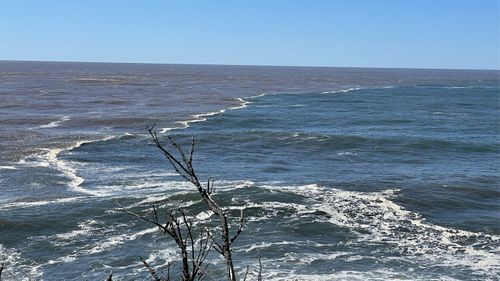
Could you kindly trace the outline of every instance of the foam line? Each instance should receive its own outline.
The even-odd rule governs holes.
[[[179,121],[176,123],[181,125],[177,127],[169,127],[161,128],[158,133],[166,133],[173,130],[189,128],[191,123],[195,123],[202,122],[206,121],[209,117],[222,114],[225,112],[233,110],[241,109],[247,107],[250,102],[242,98],[238,98],[236,99],[239,103],[239,105],[231,107],[217,111],[205,113],[191,115],[191,119],[183,121]]]
[[[0,166],[0,171],[1,169],[8,170],[13,170],[18,169],[16,167],[12,166]]]
[[[42,148],[40,150],[45,152],[28,156],[20,160],[17,164],[20,165],[26,165],[34,167],[51,167],[57,170],[70,180],[68,184],[69,189],[76,192],[94,196],[103,196],[101,192],[89,190],[81,187],[85,180],[82,177],[78,176],[77,170],[71,165],[70,161],[60,159],[59,156],[62,152],[70,151],[79,147],[84,144],[100,141],[106,141],[112,139],[121,137],[122,135],[119,136],[109,136],[101,139],[91,140],[79,141],[65,148]],[[35,161],[29,161],[28,158],[35,158]]]
[[[35,128],[40,128],[42,129],[58,127],[61,123],[66,121],[70,120],[70,117],[68,116],[62,116],[59,120],[53,121],[49,123],[42,125],[41,125]]]
[[[339,90],[327,91],[322,92],[322,94],[332,94],[347,93],[352,91],[356,91],[364,89],[368,89],[366,88],[358,87],[355,87],[351,88]]]
[[[6,210],[13,209],[26,208],[42,206],[52,204],[75,202],[79,200],[86,198],[84,197],[71,197],[69,198],[62,198],[50,200],[32,201],[28,202],[24,201],[11,202],[2,204],[0,206],[0,210]]]
[[[78,259],[79,256],[84,256],[96,254],[116,248],[128,241],[134,240],[144,235],[154,233],[158,231],[158,227],[152,227],[135,233],[129,234],[122,234],[111,236],[89,247],[74,250],[71,254],[47,261],[47,265],[51,265],[55,264],[72,262]]]

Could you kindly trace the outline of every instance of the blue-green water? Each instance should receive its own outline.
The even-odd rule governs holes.
[[[238,272],[242,273],[248,264],[253,279],[257,271],[258,256],[262,257],[264,278],[270,280],[356,280],[379,279],[427,280],[431,279],[462,280],[498,280],[500,269],[499,181],[500,159],[499,87],[493,83],[482,85],[447,82],[440,83],[422,83],[367,86],[341,90],[282,92],[243,98],[236,104],[221,111],[195,116],[180,125],[167,128],[160,121],[157,128],[163,141],[168,133],[185,145],[193,135],[197,144],[194,165],[201,177],[215,176],[215,197],[230,210],[236,227],[239,208],[243,207],[246,219],[244,231],[235,245],[234,254]],[[170,209],[180,205],[203,221],[207,216],[194,188],[177,176],[154,146],[143,127],[127,133],[122,128],[104,132],[104,137],[78,142],[72,137],[70,148],[51,148],[26,156],[16,163],[3,166],[0,185],[5,199],[0,207],[0,252],[7,263],[6,280],[18,280],[32,276],[36,279],[57,280],[102,280],[111,269],[118,280],[147,279],[147,273],[138,259],[140,255],[159,268],[166,269],[166,263],[178,261],[174,244],[151,226],[115,210],[117,200],[126,208],[139,212],[147,211],[154,202]],[[214,253],[212,269],[215,276],[223,269],[223,262]],[[54,135],[62,135],[69,131],[53,126]],[[50,140],[56,143],[61,140],[53,136]]]

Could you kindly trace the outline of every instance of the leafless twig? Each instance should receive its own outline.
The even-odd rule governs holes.
[[[169,276],[168,275],[167,279],[163,279],[158,276],[156,270],[146,262],[147,261],[143,259],[141,255],[140,258],[140,259],[144,265],[148,270],[150,274],[154,281],[160,281],[169,280]]]
[[[3,262],[0,266],[0,278],[1,280],[2,272],[5,268],[4,264]]]
[[[262,281],[262,268],[261,257],[259,256],[258,260],[259,264],[258,277],[258,281]]]
[[[247,265],[246,270],[243,277],[243,281],[247,281],[246,280],[249,270],[249,265],[248,267]]]
[[[206,272],[206,267],[204,263],[210,251],[213,247],[214,243],[208,231],[203,227],[200,228],[200,234],[195,236],[193,227],[193,223],[189,219],[184,210],[178,209],[176,213],[165,211],[165,222],[161,222],[157,205],[152,205],[152,218],[137,214],[126,209],[118,202],[116,203],[120,206],[120,210],[124,212],[154,225],[158,227],[162,233],[169,235],[176,243],[181,252],[182,262],[182,280],[201,280],[204,276]],[[158,275],[156,270],[141,257],[141,260],[150,273],[153,280],[158,281],[170,280],[170,263],[168,266],[168,274],[167,279]]]

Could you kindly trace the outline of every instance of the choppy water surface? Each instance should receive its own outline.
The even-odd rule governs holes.
[[[210,175],[216,178],[216,197],[236,218],[243,207],[246,215],[245,230],[235,245],[235,259],[240,273],[249,265],[255,278],[258,256],[262,257],[264,278],[270,280],[359,280],[382,279],[424,280],[498,280],[500,268],[499,181],[500,159],[499,80],[496,71],[458,71],[149,65],[0,62],[0,259],[7,267],[2,276],[7,280],[82,280],[103,280],[112,269],[117,280],[148,279],[147,273],[137,256],[142,256],[162,270],[177,259],[174,244],[151,226],[117,211],[117,201],[130,210],[143,213],[154,203],[170,208],[182,206],[203,221],[208,217],[193,188],[176,176],[152,144],[144,128],[156,121],[162,140],[168,134],[187,144],[192,135],[198,140],[194,166],[204,178]],[[224,267],[214,253],[212,269],[215,275]]]

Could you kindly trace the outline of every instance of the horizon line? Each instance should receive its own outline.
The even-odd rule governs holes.
[[[0,59],[0,62],[28,62],[26,63],[34,62],[57,63],[92,63],[99,64],[97,63],[107,64],[135,64],[168,65],[186,65],[209,66],[231,66],[254,67],[280,67],[303,68],[352,68],[375,69],[390,69],[413,70],[445,70],[480,71],[500,71],[500,68],[496,69],[476,68],[445,68],[423,67],[387,67],[365,66],[333,66],[311,65],[274,65],[242,64],[230,64],[208,63],[178,63],[172,62],[168,63],[164,62],[127,62],[105,61],[89,61],[67,60],[20,60]]]

